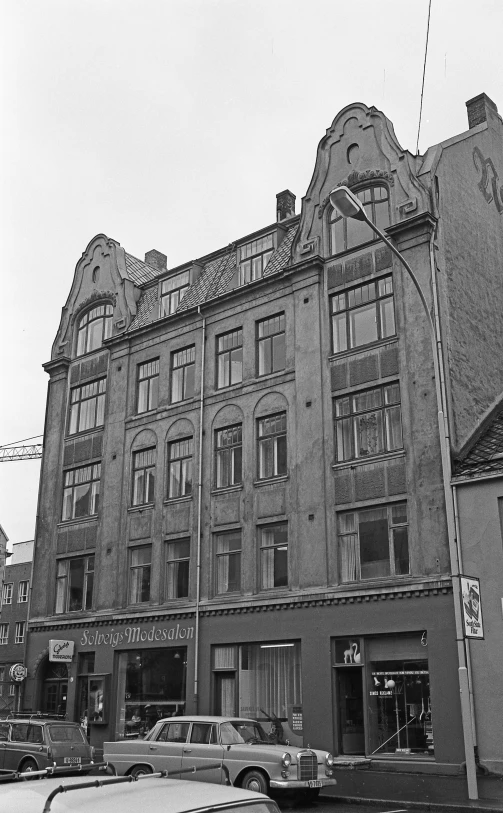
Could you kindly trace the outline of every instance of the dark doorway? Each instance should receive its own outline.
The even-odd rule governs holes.
[[[41,711],[48,714],[59,714],[66,715],[67,705],[68,681],[68,669],[66,664],[59,664],[47,662],[44,672],[41,697]]]

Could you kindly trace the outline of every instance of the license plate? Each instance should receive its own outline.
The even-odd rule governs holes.
[[[64,760],[64,764],[80,764],[81,762],[81,757],[65,757]]]
[[[322,781],[320,780],[309,780],[308,783],[309,788],[321,788],[322,786]]]

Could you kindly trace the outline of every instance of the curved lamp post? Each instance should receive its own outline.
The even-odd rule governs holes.
[[[408,262],[383,232],[371,221],[358,197],[347,186],[338,186],[329,195],[331,205],[340,212],[343,217],[356,219],[365,222],[372,230],[389,248],[398,259],[409,275],[418,293],[426,315],[432,344],[435,383],[437,399],[444,493],[446,509],[451,570],[453,585],[457,647],[458,651],[458,670],[468,790],[469,799],[478,799],[474,746],[473,715],[469,690],[469,683],[461,613],[460,554],[455,527],[453,494],[450,479],[450,447],[443,406],[446,402],[443,372],[440,362],[441,356],[441,347],[436,328],[421,287]]]

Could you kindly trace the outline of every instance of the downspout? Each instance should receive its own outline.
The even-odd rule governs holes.
[[[198,691],[199,647],[200,611],[201,562],[202,526],[202,474],[203,452],[203,426],[204,392],[205,352],[206,330],[206,317],[202,316],[201,307],[198,305],[198,313],[202,320],[201,358],[200,381],[200,408],[199,441],[198,484],[198,507],[197,530],[196,563],[196,594],[195,617],[195,645],[194,668],[194,697],[195,713],[198,713],[198,704],[199,700]]]

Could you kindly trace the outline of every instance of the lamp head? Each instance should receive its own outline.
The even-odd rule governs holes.
[[[342,216],[346,218],[350,217],[356,219],[365,221],[366,217],[362,203],[347,186],[341,186],[333,189],[329,196],[330,202],[333,208],[339,211]]]

